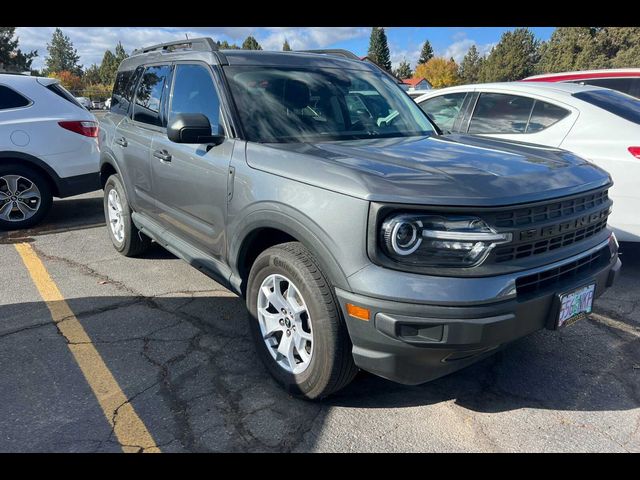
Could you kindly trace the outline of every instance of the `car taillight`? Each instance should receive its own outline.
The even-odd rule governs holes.
[[[639,159],[640,159],[640,147],[636,146],[630,146],[632,147],[628,147],[628,151],[635,157]]]
[[[94,137],[94,138],[98,136],[98,126],[97,122],[89,121],[62,121],[58,122],[61,127],[78,134],[89,137]]]

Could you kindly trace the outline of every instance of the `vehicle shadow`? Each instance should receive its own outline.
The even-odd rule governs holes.
[[[100,191],[64,199],[55,199],[50,211],[40,224],[28,229],[4,231],[0,231],[0,241],[4,243],[10,243],[12,239],[33,237],[38,235],[78,230],[97,227],[105,225],[102,195]]]
[[[458,405],[477,412],[501,412],[527,408],[580,411],[613,411],[640,408],[640,383],[634,365],[640,365],[639,336],[590,320],[581,321],[562,332],[539,332],[514,343],[486,360],[448,376],[420,386],[403,386],[363,372],[344,390],[320,402],[310,402],[291,397],[276,385],[258,359],[249,335],[244,301],[226,291],[216,290],[191,294],[155,297],[101,296],[68,299],[67,303],[78,318],[110,370],[158,443],[177,450],[202,451],[290,451],[303,442],[309,443],[308,432],[322,430],[325,416],[335,407],[374,409],[401,408],[432,405],[453,400]],[[11,390],[11,375],[32,376],[34,365],[56,369],[56,374],[71,377],[77,369],[70,355],[66,361],[48,357],[47,348],[29,348],[47,334],[57,341],[64,341],[55,331],[43,302],[0,305],[0,357],[11,358],[7,349],[19,349],[23,357],[0,374],[1,383]],[[47,405],[56,399],[46,398],[54,390],[43,385],[39,402],[29,399],[34,404]],[[18,408],[4,405],[5,419],[20,416]],[[24,355],[34,355],[34,361],[25,360]],[[18,420],[28,423],[36,420],[26,418]]]

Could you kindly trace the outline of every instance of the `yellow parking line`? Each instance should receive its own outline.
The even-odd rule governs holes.
[[[28,243],[19,243],[15,246],[42,298],[45,302],[58,329],[68,342],[68,346],[87,381],[92,389],[124,452],[137,452],[142,447],[144,452],[155,453],[160,452],[153,438],[136,412],[98,352],[84,329],[70,308],[33,248]],[[113,423],[117,412],[117,422]]]

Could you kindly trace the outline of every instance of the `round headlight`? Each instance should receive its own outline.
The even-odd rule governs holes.
[[[414,252],[420,245],[422,241],[421,234],[417,225],[413,222],[401,220],[394,226],[390,236],[391,245],[395,253],[402,255],[408,255]]]

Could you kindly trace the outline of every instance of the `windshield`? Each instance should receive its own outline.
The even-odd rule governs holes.
[[[418,106],[399,88],[383,74],[368,71],[329,68],[295,69],[273,67],[244,66],[240,67],[224,67],[247,139],[253,142],[271,143],[278,142],[306,142],[313,141],[433,135],[434,129]]]

